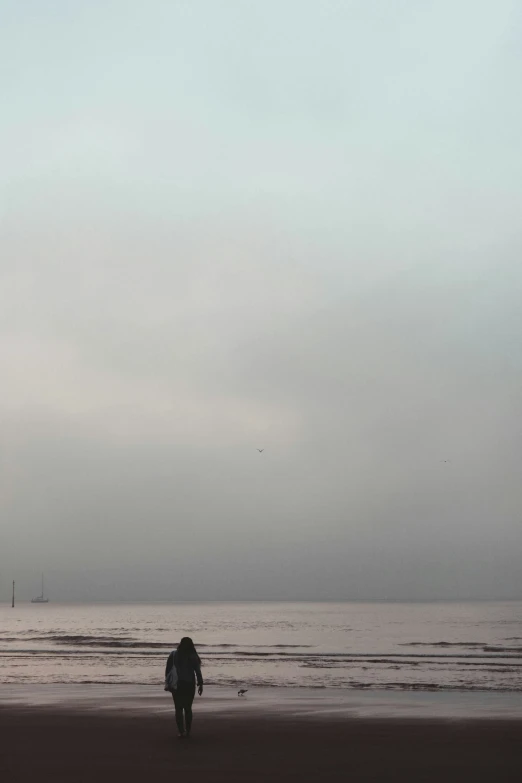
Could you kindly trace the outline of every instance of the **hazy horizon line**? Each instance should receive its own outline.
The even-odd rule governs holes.
[[[124,599],[98,600],[50,600],[44,604],[38,604],[38,606],[73,605],[124,605],[191,604],[195,605],[214,604],[297,604],[377,604],[381,603],[394,604],[464,603],[513,603],[522,602],[522,597],[486,598],[460,598],[456,597],[448,598],[419,598],[415,599],[393,598],[361,599],[262,599],[214,599],[184,600],[159,599],[151,600],[128,600]],[[16,601],[14,609],[22,605],[34,605],[30,598]],[[0,606],[4,605],[11,608],[11,601],[0,601]]]

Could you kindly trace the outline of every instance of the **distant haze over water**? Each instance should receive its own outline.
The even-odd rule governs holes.
[[[0,549],[0,600],[8,601],[13,578],[20,601],[38,595],[42,570],[50,600],[229,600],[522,599],[522,262],[522,65],[521,0],[1,0],[0,91]]]

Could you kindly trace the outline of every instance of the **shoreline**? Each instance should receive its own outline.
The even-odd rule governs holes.
[[[522,692],[476,691],[406,691],[377,689],[285,688],[248,686],[246,697],[237,697],[237,687],[207,685],[202,698],[196,697],[195,708],[200,714],[225,715],[231,719],[238,717],[259,718],[276,716],[280,718],[330,720],[362,719],[485,720],[505,720],[522,721]],[[1,684],[0,689],[0,708],[54,710],[81,713],[97,713],[159,716],[169,712],[172,704],[170,695],[163,691],[162,685],[92,684]]]

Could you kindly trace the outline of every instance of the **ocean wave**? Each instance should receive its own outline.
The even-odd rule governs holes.
[[[424,682],[420,681],[410,682],[400,680],[382,683],[366,680],[353,679],[349,681],[337,683],[333,687],[331,683],[306,683],[306,690],[321,691],[328,689],[357,691],[370,690],[381,692],[391,691],[416,692],[462,693],[481,692],[490,694],[497,693],[522,693],[522,683],[507,686],[483,683],[478,684],[470,683],[447,684],[430,681]],[[118,677],[116,682],[111,674],[98,677],[94,676],[77,676],[72,680],[58,676],[46,678],[45,683],[49,685],[98,686],[110,685],[114,687],[125,686],[148,687],[157,685],[158,691],[162,686],[160,680],[155,679],[139,682],[127,677]],[[248,681],[249,689],[253,690],[257,688],[268,689],[298,690],[304,686],[293,682],[277,683],[257,677],[255,682]],[[230,677],[231,678],[206,679],[206,686],[232,689],[234,693],[243,680]],[[29,684],[34,681],[28,676],[19,676],[0,679],[5,684]]]
[[[167,643],[160,641],[147,641],[128,636],[106,636],[78,634],[79,635],[67,634],[46,633],[41,635],[32,635],[20,634],[19,636],[1,637],[0,642],[46,641],[69,646],[138,649],[152,649],[171,650],[177,648],[177,642]],[[306,649],[311,649],[313,645],[281,644],[265,645],[243,644],[242,647],[253,649],[279,649],[283,650]],[[237,645],[226,643],[207,644],[203,643],[197,643],[198,650],[229,649],[235,649]]]
[[[390,652],[370,653],[290,651],[278,649],[267,650],[236,649],[228,648],[208,650],[202,655],[203,663],[227,666],[242,662],[251,664],[260,663],[278,663],[293,664],[310,668],[339,668],[365,664],[374,666],[383,665],[397,665],[403,668],[425,665],[441,666],[473,666],[478,667],[492,665],[515,669],[522,666],[521,655],[486,653],[463,653],[457,654],[445,653],[400,653]],[[169,653],[169,647],[157,648],[156,643],[148,644],[138,643],[130,646],[83,645],[65,647],[36,647],[19,644],[5,649],[0,648],[0,659],[9,660],[30,658],[72,660],[90,659],[108,663],[112,660],[154,660],[163,661]]]
[[[399,653],[382,651],[378,653],[341,651],[331,652],[313,652],[314,645],[282,644],[267,645],[220,643],[198,643],[197,646],[204,656],[211,657],[227,655],[240,658],[298,658],[306,656],[352,658],[378,658],[382,656],[398,659],[441,658],[448,659],[473,657],[478,658],[500,657],[509,659],[522,657],[522,645],[512,645],[490,644],[482,642],[451,642],[442,640],[435,642],[427,642],[415,641],[398,643],[402,647],[410,647],[410,652]],[[50,633],[37,635],[4,636],[0,637],[0,644],[23,646],[27,642],[43,642],[61,647],[86,649],[101,649],[115,655],[120,650],[125,654],[134,651],[157,651],[158,656],[167,654],[178,645],[162,641],[142,640],[135,637],[125,636]],[[429,652],[412,652],[411,648],[447,649],[447,653]]]
[[[482,650],[485,652],[512,653],[518,653],[522,654],[522,645],[510,646],[497,644],[493,645],[485,642],[455,642],[440,641],[436,642],[407,642],[399,643],[399,646],[414,647],[445,648],[468,649]],[[517,637],[513,637],[515,640]]]
[[[312,649],[317,646],[313,644],[241,644],[241,647],[253,647],[258,649],[260,648],[264,650],[278,649],[285,650],[301,650]],[[227,647],[234,648],[238,646],[237,644],[197,644],[196,647],[200,650],[210,647]]]
[[[411,641],[409,642],[399,643],[399,646],[412,646],[435,647],[479,647],[483,646],[486,642],[451,642],[445,641],[429,642]]]

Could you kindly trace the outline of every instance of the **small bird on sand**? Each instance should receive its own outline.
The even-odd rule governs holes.
[[[243,696],[249,690],[247,689],[240,689],[238,692],[238,696]]]
[[[259,453],[262,453],[264,450],[265,449],[257,449]]]

